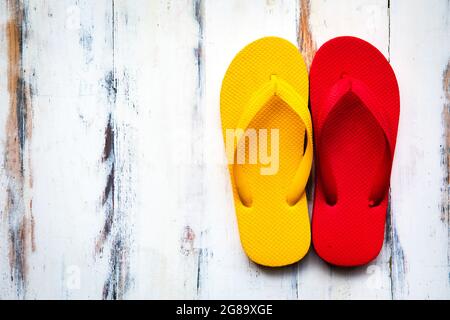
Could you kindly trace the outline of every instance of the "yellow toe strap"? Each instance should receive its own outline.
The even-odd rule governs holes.
[[[272,75],[270,80],[262,85],[251,97],[240,118],[236,127],[237,142],[234,146],[232,160],[236,155],[237,149],[241,138],[251,122],[273,96],[277,96],[285,102],[300,118],[305,125],[307,136],[307,145],[302,159],[296,172],[294,177],[290,183],[286,198],[287,203],[292,206],[298,202],[304,192],[309,176],[312,164],[313,156],[313,147],[312,126],[311,117],[309,112],[307,103],[290,84],[281,79],[276,75]],[[251,191],[244,177],[240,174],[238,170],[234,170],[234,176],[236,188],[241,201],[245,206],[250,207],[252,202]]]

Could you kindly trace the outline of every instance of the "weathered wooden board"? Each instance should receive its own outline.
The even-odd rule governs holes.
[[[449,204],[449,165],[448,158],[450,153],[449,136],[449,82],[450,34],[449,19],[450,7],[448,1],[426,1],[391,1],[390,48],[391,63],[396,71],[399,83],[402,107],[399,128],[398,143],[392,177],[391,197],[392,225],[392,282],[394,298],[410,298],[417,299],[434,298],[449,299]]]
[[[145,298],[360,299],[450,298],[449,267],[449,196],[450,108],[449,77],[450,37],[448,1],[364,0],[333,1],[231,0],[95,0],[0,0],[0,218],[0,299],[12,298],[109,299]],[[240,247],[220,128],[219,97],[222,76],[235,54],[248,42],[267,35],[281,36],[297,44],[309,65],[320,44],[338,35],[354,35],[370,41],[390,59],[399,80],[402,106],[398,142],[392,177],[391,203],[384,247],[379,257],[368,266],[350,269],[333,268],[321,261],[312,250],[301,263],[286,268],[268,269],[250,263]]]

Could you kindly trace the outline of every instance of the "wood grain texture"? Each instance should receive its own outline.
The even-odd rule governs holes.
[[[447,89],[443,88],[450,50],[448,17],[450,12],[449,1],[432,1],[428,3],[421,1],[391,1],[391,39],[390,43],[391,63],[396,71],[400,89],[401,108],[398,142],[392,176],[391,197],[392,219],[393,223],[392,232],[398,239],[392,260],[393,298],[429,298],[448,299],[450,294],[448,261],[449,257],[449,229],[447,208],[449,203],[441,194],[448,191],[448,168],[442,158],[448,155],[445,128],[448,124],[445,115]],[[418,24],[414,22],[422,18],[425,12],[433,18],[426,19],[426,23]]]
[[[32,212],[32,202],[29,191],[32,187],[32,175],[30,165],[30,159],[29,146],[32,134],[32,90],[28,74],[30,70],[25,61],[28,42],[28,24],[27,7],[21,1],[11,1],[6,2],[6,11],[9,15],[5,26],[7,59],[7,63],[8,111],[5,128],[5,151],[3,161],[3,165],[6,182],[5,190],[6,194],[3,210],[7,228],[9,271],[12,285],[15,290],[15,296],[19,298],[26,297],[26,286],[28,270],[28,257],[31,251],[35,249],[34,242],[34,222]]]
[[[322,299],[367,299],[450,298],[449,270],[449,192],[450,122],[448,1],[364,0],[303,0],[292,1],[272,0],[151,0],[2,0],[0,4],[0,246],[0,298],[121,299],[173,298]],[[392,175],[391,198],[383,250],[378,258],[367,266],[349,269],[334,268],[321,261],[312,250],[302,262],[285,268],[273,269],[257,266],[248,260],[240,245],[220,126],[219,97],[222,78],[234,55],[249,42],[268,35],[280,36],[296,43],[309,66],[319,45],[336,36],[353,35],[370,41],[391,61],[399,81],[402,105],[398,142]]]
[[[33,210],[35,218],[36,251],[29,257],[29,269],[27,283],[27,298],[108,298],[121,297],[120,286],[112,282],[121,279],[115,272],[116,261],[121,261],[120,250],[116,250],[118,229],[125,228],[125,223],[112,224],[110,234],[99,253],[97,249],[109,212],[110,199],[104,206],[102,200],[111,171],[112,161],[108,160],[103,161],[105,145],[105,132],[114,108],[111,90],[108,81],[113,67],[112,40],[112,7],[110,1],[60,1],[50,0],[38,5],[32,2],[26,4],[29,9],[28,23],[32,26],[28,41],[27,56],[34,69],[36,94],[33,99],[33,139],[30,148],[33,172]]]
[[[306,64],[309,70],[315,53],[317,49],[316,44],[311,31],[310,21],[311,11],[311,0],[300,0],[299,5],[299,16],[298,23],[297,40],[299,48],[304,58]]]
[[[445,99],[442,114],[442,123],[444,131],[443,136],[443,142],[441,148],[441,163],[443,170],[442,196],[441,203],[441,221],[449,223],[450,217],[450,60],[447,64],[442,76],[443,91],[445,95]]]

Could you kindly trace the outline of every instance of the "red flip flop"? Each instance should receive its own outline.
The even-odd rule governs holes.
[[[316,184],[312,224],[312,235],[314,248],[320,257],[331,264],[342,266],[355,266],[367,263],[375,258],[380,251],[383,243],[391,170],[396,141],[400,106],[398,84],[392,68],[382,53],[369,43],[358,38],[345,36],[332,39],[323,45],[315,55],[310,72],[311,104],[316,152]]]

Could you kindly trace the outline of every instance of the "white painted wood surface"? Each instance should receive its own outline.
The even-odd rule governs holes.
[[[308,299],[449,299],[449,172],[450,124],[449,63],[450,52],[449,3],[444,0],[349,0],[249,1],[229,0],[95,0],[0,0],[0,152],[3,156],[0,164],[0,298],[107,299],[187,298]],[[276,35],[296,43],[309,62],[317,47],[337,35],[354,35],[370,41],[390,59],[399,81],[401,96],[401,114],[398,141],[391,183],[391,203],[384,247],[379,257],[368,266],[346,269],[330,267],[318,258],[312,250],[301,263],[285,268],[269,269],[250,263],[240,247],[220,128],[219,95],[222,78],[232,58],[247,43],[266,35]]]

